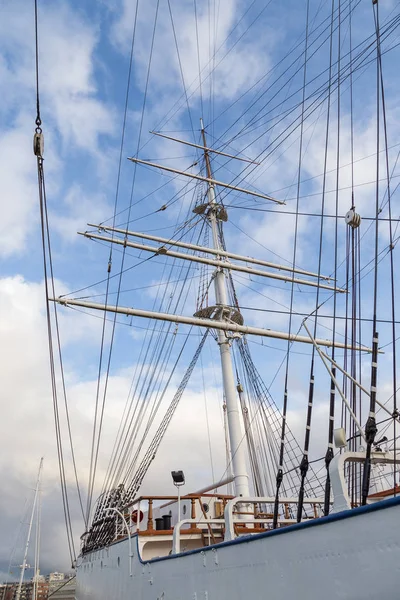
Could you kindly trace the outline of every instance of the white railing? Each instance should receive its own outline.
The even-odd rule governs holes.
[[[268,523],[273,522],[273,519],[248,518],[247,514],[245,519],[238,520],[234,518],[233,510],[236,505],[241,504],[275,504],[275,497],[251,497],[247,498],[241,497],[237,497],[228,501],[225,507],[224,514],[224,519],[226,527],[224,541],[229,541],[235,539],[234,525],[237,523],[245,525],[245,524],[253,522],[259,523],[266,522]],[[320,498],[305,498],[303,502],[304,505],[311,505],[324,504],[324,499]],[[298,504],[298,498],[279,498],[279,504]],[[291,524],[297,521],[293,519],[279,519],[278,524]]]
[[[131,534],[129,526],[124,516],[118,509],[114,508],[111,507],[106,510],[106,513],[111,512],[113,512],[117,514],[116,520],[118,519],[118,515],[121,518],[127,532],[128,537],[129,553],[129,574],[131,578],[132,576],[132,560],[133,556],[132,547]],[[116,525],[117,527],[117,522]]]
[[[249,498],[237,497],[227,502],[224,513],[224,518],[207,519],[203,521],[196,519],[186,519],[179,522],[175,525],[173,533],[173,539],[172,554],[180,553],[181,549],[181,539],[182,527],[186,525],[203,525],[201,526],[217,525],[225,527],[224,541],[229,541],[235,539],[235,525],[262,524],[272,524],[274,519],[267,517],[253,516],[246,514],[244,519],[238,518],[233,511],[234,507],[239,504],[270,504],[275,503],[275,497],[253,497]],[[305,505],[323,505],[325,499],[319,498],[307,498],[303,500]],[[280,518],[278,522],[278,526],[295,524],[298,520],[287,518]],[[298,504],[298,498],[281,498],[279,502],[285,504]],[[263,530],[255,529],[248,529],[248,534],[259,533]]]
[[[173,533],[173,537],[172,554],[180,553],[181,531],[182,526],[189,524],[195,524],[204,525],[213,524],[224,525],[224,519],[208,519],[203,521],[199,521],[199,519],[186,519],[179,522],[175,525]]]

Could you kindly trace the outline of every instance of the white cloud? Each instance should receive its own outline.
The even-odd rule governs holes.
[[[0,256],[6,257],[11,254],[21,252],[24,247],[27,234],[32,230],[36,221],[35,214],[38,214],[38,198],[37,185],[35,181],[36,173],[36,166],[32,151],[33,135],[26,118],[14,128],[0,134],[0,163],[2,167],[2,217],[0,223]]]
[[[0,547],[0,564],[7,563],[12,540],[18,525],[25,497],[34,483],[40,458],[44,455],[42,558],[47,568],[69,568],[66,552],[66,547],[58,480],[58,470],[55,442],[48,356],[43,284],[25,281],[22,277],[0,279],[0,311],[9,316],[0,322],[0,334],[3,347],[7,348],[0,365],[0,376],[2,381],[0,435],[5,452],[0,455],[0,477],[3,482],[0,524],[2,532]],[[195,489],[212,481],[208,447],[201,442],[208,433],[203,409],[193,410],[194,406],[204,406],[204,395],[193,392],[189,386],[185,393],[177,412],[175,421],[168,432],[160,454],[145,485],[146,489],[166,493],[170,484],[170,471],[177,466],[188,471],[188,486]],[[95,373],[86,376],[72,358],[64,362],[72,430],[80,480],[85,490],[89,474],[89,462],[96,387]],[[132,367],[111,373],[98,466],[97,489],[101,487],[124,405],[131,383]],[[60,326],[67,356],[69,347],[84,343],[87,352],[91,343],[97,340],[102,322],[81,314],[59,310]],[[218,389],[209,388],[207,393],[210,431],[215,456],[223,457],[220,410]],[[63,399],[59,397],[68,482],[70,490],[74,525],[78,537],[82,532],[65,424]],[[175,439],[180,439],[180,448],[192,448],[183,457],[176,447]],[[217,458],[214,465],[218,477],[225,468]],[[57,288],[63,292],[65,287],[60,281]],[[172,392],[165,401],[165,407],[169,403]],[[197,450],[192,449],[194,440]]]
[[[250,87],[269,67],[269,52],[275,39],[273,29],[264,30],[264,36],[243,37],[240,44],[236,45],[237,40],[245,33],[243,29],[234,27],[241,8],[236,0],[229,0],[220,9],[213,33],[209,33],[209,4],[199,2],[197,19],[199,46],[198,52],[195,21],[192,4],[187,2],[171,3],[176,38],[176,44],[168,6],[160,3],[157,21],[156,38],[152,60],[147,118],[154,124],[165,115],[165,107],[178,103],[170,114],[169,126],[178,125],[178,119],[187,108],[182,79],[183,74],[189,104],[197,108],[192,112],[197,124],[198,104],[202,92],[204,99],[208,98],[211,89],[217,103],[233,99],[242,93],[243,88]],[[143,91],[147,74],[156,7],[156,1],[139,7],[136,31],[136,51],[134,57],[136,83]],[[121,5],[115,8],[116,19],[111,32],[111,39],[118,49],[126,55],[130,47],[136,7],[130,1],[122,0]],[[201,74],[199,79],[199,60]]]
[[[90,194],[81,186],[77,184],[73,184],[68,190],[65,195],[63,204],[51,213],[50,220],[52,230],[61,234],[66,241],[72,243],[77,240],[77,231],[84,231],[86,222],[101,222],[102,218],[111,210],[104,194]]]
[[[97,169],[104,181],[109,165],[110,151],[105,159],[103,136],[112,134],[114,130],[114,112],[100,97],[95,74],[96,63],[94,56],[98,40],[98,28],[82,14],[63,1],[55,6],[43,4],[40,9],[40,69],[41,113],[45,135],[45,162],[48,192],[52,199],[56,197],[66,173],[69,181],[76,176],[67,169],[78,152],[85,152],[88,161],[91,155],[95,160],[91,165],[95,175]],[[6,124],[0,134],[0,157],[2,168],[2,221],[0,225],[0,255],[5,257],[25,251],[28,237],[39,219],[36,162],[32,149],[32,141],[36,114],[33,16],[22,2],[6,2],[0,24],[0,84],[3,91],[0,112]],[[70,220],[76,218],[76,208],[73,206]],[[70,199],[67,194],[67,209]]]

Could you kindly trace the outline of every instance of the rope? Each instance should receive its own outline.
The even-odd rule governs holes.
[[[66,474],[65,469],[57,386],[57,379],[55,361],[55,353],[53,345],[53,335],[49,296],[49,285],[51,286],[52,294],[55,298],[54,276],[51,249],[45,179],[43,155],[43,141],[42,124],[40,112],[39,65],[38,5],[38,4],[36,0],[34,1],[35,35],[36,89],[36,111],[34,143],[34,150],[37,160],[38,189],[40,216],[43,264],[48,342],[55,428],[58,462],[65,524],[69,551],[72,565],[76,559],[71,521]],[[77,491],[82,513],[84,517],[83,506],[78,477],[69,414],[61,349],[59,326],[56,307],[54,307],[54,319],[58,349],[59,364],[67,423],[67,427]]]
[[[375,232],[374,255],[374,275],[373,308],[373,337],[372,348],[373,346],[371,369],[371,392],[370,397],[369,414],[365,428],[366,442],[367,440],[362,485],[362,505],[366,505],[370,486],[371,466],[371,454],[372,446],[377,432],[376,419],[376,397],[377,375],[378,345],[377,318],[378,282],[379,228],[379,182],[380,164],[378,151],[376,166],[376,194],[375,205],[376,209]],[[379,57],[380,53],[379,26],[379,5],[373,3],[373,11],[375,23],[376,41],[376,143],[377,149],[379,152],[380,141],[380,86],[381,82],[380,63]]]
[[[341,95],[340,91],[341,81],[341,37],[340,16],[342,7],[341,0],[338,0],[339,19],[338,36],[338,56],[337,60],[338,70],[337,97],[337,134],[336,157],[336,172],[335,215],[334,250],[334,280],[336,282],[338,266],[338,226],[339,204],[340,150],[341,116]],[[333,457],[333,439],[336,391],[334,380],[336,377],[336,367],[332,366],[332,377],[330,383],[330,396],[329,413],[328,436],[328,445],[325,457],[326,477],[324,512],[325,516],[329,514],[331,490],[329,467]],[[333,294],[333,321],[332,326],[333,330],[332,339],[333,343],[332,350],[332,359],[335,359],[336,320],[337,306],[337,294]],[[316,313],[314,333],[316,333],[317,317]],[[326,145],[326,152],[325,157],[327,157],[328,148]],[[321,240],[320,252],[322,252],[322,242]],[[352,85],[352,74],[351,76],[350,85]],[[351,18],[351,11],[349,11],[349,18]],[[326,126],[329,127],[329,120]],[[351,63],[351,54],[350,56],[350,65]],[[313,353],[315,349],[313,346]]]
[[[95,412],[94,428],[92,442],[91,463],[88,500],[87,509],[87,519],[89,519],[95,480],[103,421],[108,385],[115,334],[116,318],[116,313],[114,316],[112,327],[111,337],[107,363],[103,395],[101,406],[96,448],[94,451],[95,443],[95,434],[99,402],[100,382],[100,378],[102,366],[103,351],[105,332],[105,323],[106,309],[104,310],[104,316],[99,364],[98,382],[97,386]],[[151,45],[142,110],[141,120],[139,129],[138,146],[139,147],[143,124],[151,64],[152,59],[159,4],[159,0],[157,1]],[[121,263],[121,270],[119,274],[118,291],[116,301],[116,305],[118,305],[122,280],[122,274],[124,269],[125,253],[125,246],[124,248]],[[131,190],[130,203],[128,212],[127,227],[129,223],[132,204],[133,193],[136,177],[136,167],[135,165],[133,176]],[[107,290],[105,304],[107,306],[109,283],[109,276],[111,269],[112,247],[111,241],[110,250],[110,255],[108,267]],[[137,3],[132,37],[131,60],[133,55],[138,7]],[[129,87],[131,68],[128,75],[128,81],[127,94],[129,94]],[[116,214],[117,202],[117,195],[114,210],[114,223]]]
[[[390,265],[391,308],[392,324],[392,353],[393,357],[392,364],[393,394],[393,414],[397,414],[397,371],[396,367],[397,363],[396,330],[395,288],[394,247],[394,240],[392,219],[391,190],[390,186],[391,178],[389,171],[389,151],[386,111],[385,92],[384,85],[381,50],[380,43],[377,47],[382,105],[383,126],[384,134],[384,145],[386,173],[386,184],[389,224]],[[393,421],[393,436],[394,440],[393,449],[393,453],[396,461],[396,418]],[[394,495],[397,496],[396,462],[393,467],[393,483]],[[377,12],[376,25],[378,24],[378,14]],[[397,164],[398,154],[395,165]]]
[[[166,332],[164,326],[158,331],[156,322],[153,327],[152,333],[144,358],[143,354],[146,338],[143,344],[137,365],[142,365],[138,374],[136,369],[132,380],[131,393],[134,379],[136,383],[129,408],[125,407],[120,427],[115,444],[106,479],[103,485],[103,490],[108,489],[110,485],[115,485],[122,476],[124,466],[136,440],[141,424],[144,420],[146,407],[146,399],[150,397],[152,385],[160,385],[164,381],[163,374],[167,366],[172,346],[163,357],[157,348],[166,334],[171,333],[176,338],[175,332],[169,330],[174,326],[169,324]],[[192,280],[188,269],[184,278],[173,281],[171,278],[176,260],[171,265],[169,278],[167,283],[182,283],[180,293],[176,294],[178,288],[177,284],[173,290],[169,290],[165,287],[160,303],[156,307],[156,300],[153,307],[157,310],[171,312],[179,311],[179,305],[187,281]],[[154,332],[159,334],[151,356],[149,355]],[[177,298],[175,307],[171,310],[171,299],[164,307],[164,301],[173,296]],[[145,365],[147,369],[144,379],[139,390]],[[139,451],[144,441],[146,431],[142,436],[138,451]],[[137,399],[135,408],[132,413],[132,405],[135,395]],[[110,477],[114,469],[113,482],[110,483]],[[180,272],[186,271],[184,266],[180,265]],[[185,305],[190,286],[183,301]],[[163,362],[158,366],[161,358]],[[137,414],[139,404],[141,408]],[[161,279],[165,278],[163,273]],[[124,424],[121,430],[122,421]],[[163,283],[159,288],[163,287]]]
[[[302,163],[303,140],[305,111],[305,103],[307,79],[308,43],[309,39],[309,17],[310,9],[309,0],[307,0],[306,7],[306,28],[303,72],[303,87],[301,113],[300,138],[297,189],[297,196],[299,198]],[[302,460],[300,464],[300,471],[301,475],[297,515],[297,522],[301,520],[303,505],[305,485],[305,480],[308,469],[308,450],[311,419],[313,380],[313,373],[311,379],[305,441]],[[287,377],[289,366],[289,360],[287,357],[287,370],[285,378],[285,397],[284,395],[285,411],[287,408]],[[276,528],[277,516],[277,505],[279,501],[278,489],[276,495],[274,513],[274,523]],[[283,475],[282,469],[278,471],[277,480],[277,488],[280,487]],[[285,435],[286,419],[283,419],[282,431]],[[283,457],[284,448],[281,441],[281,453]],[[293,300],[293,289],[292,287],[291,298],[291,307]],[[297,216],[296,218],[296,235],[297,233]],[[296,251],[297,245],[296,241],[294,252]],[[290,348],[288,343],[288,358]]]
[[[41,125],[42,123],[40,113],[40,104],[39,81],[39,47],[38,24],[38,6],[37,4],[38,0],[34,0],[34,9],[35,31],[35,62],[36,70],[35,68],[36,78],[36,111],[37,111],[35,123],[36,125],[36,133],[42,133]]]
[[[286,361],[286,365],[284,383],[282,422],[278,469],[276,475],[276,480],[275,497],[273,519],[273,527],[274,529],[278,526],[279,503],[279,496],[281,487],[283,480],[283,472],[287,418],[288,398],[288,384],[290,357],[290,349],[292,344],[288,338]],[[303,91],[302,102],[302,117],[299,150],[299,157],[297,175],[297,189],[296,210],[294,230],[294,239],[292,265],[293,269],[296,265],[298,234],[298,228],[301,178],[303,149],[304,115],[306,87],[306,66],[307,62],[309,13],[309,4],[307,1],[306,28],[306,35],[304,55]],[[291,284],[288,331],[289,337],[292,330],[294,291],[294,272]]]
[[[182,84],[186,101],[187,109],[193,137],[194,141],[196,141],[196,135],[195,137],[193,122],[187,92],[181,59],[179,49],[172,10],[170,0],[167,0],[169,13],[170,17],[173,34],[178,61]],[[197,30],[197,24],[196,26],[196,32]]]
[[[39,200],[40,205],[41,227],[42,244],[45,287],[47,328],[48,332],[48,341],[51,379],[52,385],[53,404],[57,447],[58,461],[64,514],[67,536],[67,541],[72,564],[76,559],[73,538],[68,496],[63,452],[57,390],[55,362],[54,355],[49,296],[46,242],[46,233],[47,227],[45,205],[45,192],[43,162],[42,158],[37,156],[38,174]]]

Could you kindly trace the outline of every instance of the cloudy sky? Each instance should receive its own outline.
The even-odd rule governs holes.
[[[45,169],[56,292],[103,301],[110,249],[107,244],[95,243],[75,234],[87,230],[87,223],[107,223],[169,237],[193,215],[189,210],[197,192],[192,183],[131,164],[128,155],[199,173],[200,157],[192,148],[150,135],[149,129],[199,143],[199,118],[203,117],[210,145],[261,162],[259,167],[215,157],[213,166],[216,177],[287,201],[281,212],[269,213],[276,205],[233,193],[222,194],[230,217],[224,233],[230,250],[285,264],[292,263],[298,169],[306,2],[266,3],[259,0],[153,0],[146,2],[123,0],[88,2],[39,0],[40,72],[41,113],[45,140]],[[27,516],[40,457],[44,455],[42,537],[42,570],[69,569],[59,484],[49,370],[36,164],[31,148],[35,119],[34,5],[26,0],[2,0],[0,8],[0,81],[2,90],[0,144],[2,215],[0,222],[1,389],[0,452],[0,573],[6,573],[14,546],[13,564],[20,564]],[[362,316],[371,318],[373,279],[370,267],[375,232],[368,218],[374,216],[376,157],[376,92],[373,53],[374,20],[371,7],[341,0],[340,165],[338,211],[341,216],[351,207],[351,133],[349,59],[349,7],[354,11],[351,33],[356,69],[353,76],[354,177],[356,206],[362,217]],[[184,467],[189,492],[223,476],[226,464],[217,346],[211,341],[204,350],[199,373],[192,379],[145,485],[146,492],[173,493],[169,471]],[[103,321],[98,314],[62,309],[58,311],[73,439],[82,491],[86,494]],[[330,1],[310,0],[309,48],[299,207],[303,213],[320,212],[327,119],[327,85],[329,61]],[[134,374],[144,360],[140,353],[150,322],[117,317],[96,484],[101,486]],[[121,267],[127,270],[121,283],[120,305],[166,309],[172,289],[159,282],[182,280],[188,272],[177,262],[171,267],[160,256],[142,264],[147,255],[117,247],[113,250],[110,292],[116,298]],[[393,217],[399,218],[397,186],[400,124],[398,102],[398,2],[381,0],[382,43]],[[247,323],[273,329],[287,329],[287,315],[264,310],[286,311],[290,301],[290,286],[235,274],[234,279],[240,303]],[[338,96],[337,71],[339,9],[335,4],[331,115],[328,144],[325,213],[335,213]],[[253,340],[248,345],[276,403],[281,407],[284,345]],[[310,349],[299,347],[291,368],[292,395],[290,409],[293,428],[302,444]],[[297,265],[317,271],[320,219],[305,215],[298,220]],[[386,319],[390,313],[389,226],[381,222],[379,318]],[[315,456],[325,453],[329,380],[323,372],[317,386]],[[391,397],[391,328],[381,323],[381,345],[386,345],[380,380],[382,401]],[[72,517],[78,541],[83,529],[62,413]],[[328,275],[334,271],[334,220],[325,218],[322,272]],[[186,315],[194,312],[201,271],[193,269],[188,276],[187,302],[178,306]],[[308,314],[314,309],[315,293],[299,287],[294,294],[296,311]],[[342,219],[339,231],[339,284],[346,283],[346,229]],[[388,217],[383,130],[381,126],[380,152],[382,218]],[[187,356],[174,374],[171,387],[176,388],[198,344],[198,333],[189,337]],[[180,326],[165,372],[172,366],[187,331]],[[320,320],[319,336],[330,338],[331,319]],[[112,323],[107,324],[105,335],[106,357],[110,347]],[[365,323],[362,342],[370,345],[371,324]],[[329,292],[324,294],[327,315],[333,310]],[[193,227],[187,240],[201,240]],[[367,383],[369,363],[367,358],[362,366]],[[100,390],[104,387],[104,362]]]

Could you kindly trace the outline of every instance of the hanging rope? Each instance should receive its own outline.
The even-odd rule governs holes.
[[[286,359],[282,417],[281,437],[279,455],[279,463],[276,478],[275,500],[274,504],[273,523],[274,530],[278,526],[279,506],[279,496],[283,478],[284,457],[287,419],[288,397],[288,387],[290,356],[291,342],[288,340]],[[309,20],[309,4],[307,4],[306,33],[304,55],[304,62],[302,106],[302,118],[299,145],[299,160],[297,172],[296,216],[295,214],[294,242],[292,266],[295,270],[297,256],[298,230],[300,195],[302,163],[303,143],[304,117],[306,86],[306,70],[308,46]],[[291,287],[289,317],[288,333],[290,337],[292,329],[294,295],[295,285],[292,280]]]
[[[332,378],[330,384],[329,418],[328,433],[328,444],[325,456],[326,479],[324,501],[324,515],[329,514],[330,504],[331,487],[329,467],[334,455],[333,448],[334,415],[335,409],[335,392],[336,390],[334,380],[336,376],[336,368],[332,365]],[[337,149],[336,172],[335,233],[335,240],[334,277],[336,277],[338,260],[337,256],[338,218],[339,171],[339,162],[340,150],[339,146],[340,128],[340,64],[341,52],[340,19],[341,5],[339,0],[338,54],[338,75],[337,94],[338,102],[337,125]],[[328,147],[330,120],[330,116],[331,96],[329,91],[329,105],[327,117],[325,154],[324,165],[325,170],[323,187],[325,196],[326,173],[328,154]],[[330,63],[329,78],[331,86],[333,50],[333,20],[334,0],[332,0],[332,22],[330,46]],[[336,321],[336,293],[334,299],[333,330],[333,343],[335,339]],[[322,252],[322,237],[320,243],[320,257]],[[317,315],[316,314],[314,334],[316,330]],[[332,359],[334,359],[334,345],[332,351]],[[322,216],[321,229],[322,236],[323,218]],[[318,299],[316,305],[318,307]]]
[[[36,109],[37,113],[35,122],[36,126],[36,130],[35,130],[37,134],[42,133],[41,125],[42,123],[40,113],[40,105],[39,82],[39,54],[38,31],[38,11],[37,0],[34,1],[35,23],[35,52],[36,74]],[[41,152],[40,156],[43,154]],[[38,154],[34,153],[38,156]]]
[[[38,190],[39,200],[43,262],[48,340],[50,366],[57,451],[62,498],[68,545],[72,566],[76,560],[70,512],[63,446],[62,442],[61,425],[58,396],[55,354],[53,343],[53,332],[49,298],[51,287],[52,296],[56,297],[55,290],[52,258],[47,203],[43,155],[44,151],[44,142],[40,109],[39,68],[38,6],[36,0],[34,1],[35,27],[36,86],[36,109],[35,130],[33,144],[33,150],[37,160]],[[58,347],[59,364],[66,415],[69,440],[79,501],[83,513],[83,505],[78,478],[72,438],[63,367],[58,319],[56,307],[54,307],[54,315],[55,331]]]
[[[373,0],[373,11],[375,20],[376,38],[376,115],[377,122],[376,139],[377,154],[376,169],[376,202],[375,206],[376,212],[375,226],[374,263],[374,284],[373,307],[373,327],[372,350],[371,375],[370,398],[369,414],[365,428],[366,441],[367,441],[362,484],[362,505],[366,505],[370,486],[371,466],[371,452],[377,431],[376,420],[377,365],[378,351],[377,312],[378,286],[378,280],[379,228],[379,185],[380,163],[379,158],[380,136],[380,84],[381,80],[380,67],[379,10],[379,6],[377,0]]]
[[[306,430],[303,455],[300,465],[300,474],[301,476],[299,492],[297,514],[297,521],[300,522],[302,513],[305,487],[305,481],[309,467],[308,458],[309,441],[312,410],[313,391],[314,381],[313,368],[312,368],[310,380],[309,398],[308,405]],[[303,74],[303,87],[302,104],[301,119],[300,138],[299,161],[298,172],[299,170],[298,181],[297,194],[299,197],[300,191],[300,186],[302,162],[303,139],[305,112],[305,99],[307,79],[307,62],[309,31],[309,0],[307,0],[306,17],[306,29]],[[280,478],[280,474],[278,471],[277,482],[277,488]],[[284,400],[287,402],[287,395]],[[276,521],[275,514],[274,515],[274,521]],[[278,497],[276,497],[275,504]]]
[[[390,269],[391,300],[392,334],[392,352],[393,356],[392,365],[393,393],[393,415],[397,417],[397,373],[396,369],[397,363],[396,330],[395,278],[394,255],[394,239],[392,217],[392,205],[391,201],[392,197],[390,182],[391,184],[391,179],[389,171],[389,147],[387,127],[386,110],[385,94],[382,63],[382,54],[380,44],[377,49],[380,75],[380,84],[382,103],[383,129],[384,133],[384,145],[386,173],[387,197],[389,224]],[[396,461],[396,451],[397,446],[396,433],[396,417],[393,420],[393,453]],[[393,469],[393,475],[394,479],[393,483],[394,495],[397,496],[397,486],[396,463],[395,461]],[[376,26],[378,23],[378,14],[376,20]]]

